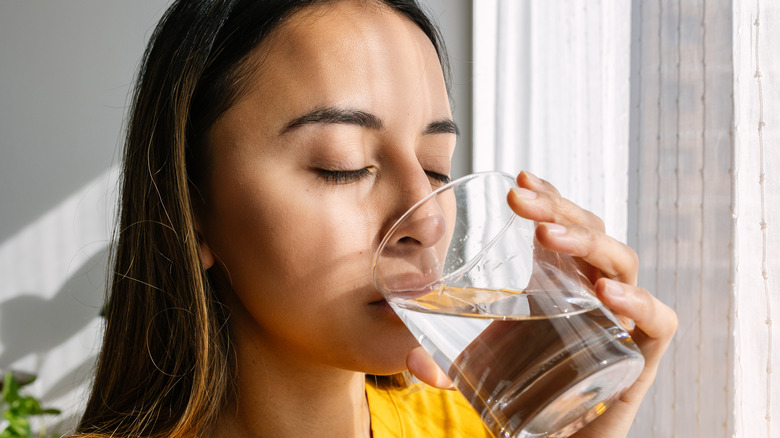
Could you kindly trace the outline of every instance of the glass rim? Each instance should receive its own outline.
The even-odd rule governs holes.
[[[385,234],[373,255],[371,271],[371,279],[373,284],[376,289],[384,294],[383,290],[377,283],[376,272],[379,255],[385,247],[390,239],[401,225],[416,209],[441,193],[445,191],[474,179],[495,176],[508,178],[516,188],[517,184],[515,177],[506,172],[497,170],[490,170],[471,173],[460,177],[434,190],[416,202],[403,213],[394,223]]]

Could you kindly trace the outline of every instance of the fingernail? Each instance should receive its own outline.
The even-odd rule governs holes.
[[[538,195],[537,194],[536,192],[523,188],[514,188],[512,189],[515,195],[519,198],[529,200],[536,199]]]
[[[562,235],[566,234],[567,230],[568,229],[564,226],[559,224],[553,223],[544,223],[545,227],[548,233],[556,235]]]
[[[605,294],[611,297],[615,298],[622,297],[625,293],[624,289],[620,286],[617,282],[608,280],[605,286]]]
[[[535,185],[540,184],[542,183],[541,179],[534,175],[534,174],[527,171],[523,171],[527,176],[530,181]]]
[[[442,388],[447,389],[454,389],[454,386],[452,382],[445,374],[442,373],[441,372],[437,378],[437,385]]]

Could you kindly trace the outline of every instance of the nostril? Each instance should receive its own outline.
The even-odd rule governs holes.
[[[413,244],[426,248],[434,246],[442,239],[445,234],[446,227],[446,220],[438,205],[434,204],[431,206],[425,206],[417,211],[410,217],[408,217],[397,231],[397,243],[406,245]]]

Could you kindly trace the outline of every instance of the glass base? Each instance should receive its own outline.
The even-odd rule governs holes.
[[[603,413],[607,408],[636,378],[644,366],[644,360],[637,358],[629,358],[599,370],[576,384],[544,406],[519,430],[512,435],[503,435],[519,438],[532,438],[543,437],[556,438],[569,436]]]

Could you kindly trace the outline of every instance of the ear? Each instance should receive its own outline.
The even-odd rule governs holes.
[[[197,240],[198,240],[200,258],[203,266],[204,270],[208,270],[214,265],[215,259],[214,255],[205,239],[199,231],[196,231]]]
[[[209,269],[215,264],[215,257],[206,240],[202,231],[203,231],[202,221],[205,208],[205,201],[197,188],[194,184],[190,183],[189,187],[191,193],[190,198],[192,206],[192,218],[199,249],[200,258],[204,271]]]

